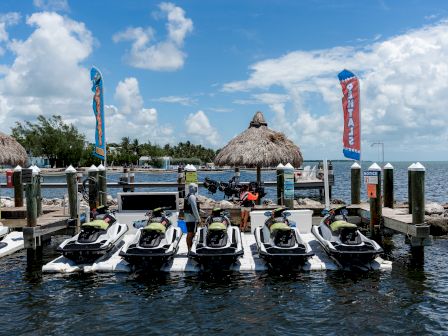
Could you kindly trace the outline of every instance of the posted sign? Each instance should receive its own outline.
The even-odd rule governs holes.
[[[367,186],[367,194],[369,198],[377,198],[377,186],[379,182],[379,171],[366,171],[363,173],[364,177],[364,182]]]

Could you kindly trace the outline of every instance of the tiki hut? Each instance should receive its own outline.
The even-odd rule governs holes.
[[[224,147],[221,150],[215,158],[214,163],[221,166],[225,165],[253,167],[257,167],[257,181],[260,182],[261,178],[261,167],[274,167],[281,163],[291,163],[294,167],[298,167],[303,163],[303,158],[300,149],[282,133],[274,131],[268,128],[262,112],[256,112],[248,128],[243,132],[234,138]]]
[[[0,132],[0,164],[5,165],[9,165],[13,166],[18,165],[24,166],[27,162],[28,158],[25,149],[13,138]]]

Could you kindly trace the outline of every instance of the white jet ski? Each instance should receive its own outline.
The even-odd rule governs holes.
[[[60,244],[56,250],[62,253],[64,257],[72,260],[79,264],[84,263],[91,263],[111,251],[122,239],[124,235],[128,230],[127,225],[119,223],[116,219],[113,213],[108,213],[106,206],[101,209],[97,209],[98,212],[92,221],[82,224],[80,233],[66,240]]]
[[[133,238],[127,243],[123,247],[119,254],[128,262],[136,268],[150,270],[158,270],[167,262],[173,258],[178,249],[179,242],[182,235],[182,231],[177,225],[172,223],[169,218],[171,213],[164,211],[168,208],[160,207],[151,211],[147,214],[149,218],[137,231]]]
[[[205,220],[205,226],[198,228],[193,243],[189,256],[198,263],[205,269],[211,269],[209,268],[224,270],[228,269],[244,253],[243,249],[240,229],[236,226],[232,226],[229,218],[225,211],[219,208],[214,208],[211,215]]]
[[[312,226],[312,232],[329,256],[339,263],[341,266],[360,265],[364,265],[374,260],[383,250],[379,244],[363,235],[358,229],[356,224],[349,223],[347,217],[348,212],[345,205],[336,209],[324,210],[324,217],[318,226]]]
[[[303,240],[297,227],[293,226],[293,223],[287,219],[291,214],[286,208],[282,207],[274,210],[265,212],[266,220],[263,226],[255,228],[254,233],[258,251],[260,257],[264,259],[271,268],[283,268],[292,269],[303,265],[309,257],[314,255],[309,244]]]

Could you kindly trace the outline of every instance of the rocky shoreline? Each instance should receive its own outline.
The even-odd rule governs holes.
[[[443,205],[435,202],[428,202],[425,206],[425,222],[431,225],[430,234],[434,236],[443,236],[448,235],[448,204]],[[218,201],[199,195],[198,199],[203,208],[209,208],[219,207],[225,209],[239,208],[240,207],[238,203],[227,200],[222,200]],[[307,198],[299,198],[298,200],[294,200],[295,207],[306,208],[319,208],[324,206],[321,202]],[[42,205],[46,207],[63,207],[67,201],[59,198],[42,198]],[[0,197],[0,206],[3,208],[10,208],[14,207],[14,199],[10,197]],[[115,199],[108,195],[107,202],[107,206],[114,206],[118,205],[117,199]],[[273,206],[276,204],[271,200],[268,199],[264,201],[264,205],[269,206]],[[345,204],[342,200],[333,199],[331,204]],[[407,202],[403,203],[396,203],[396,207],[407,207]],[[88,203],[81,199],[81,207],[87,207]],[[180,204],[181,208],[184,204]]]

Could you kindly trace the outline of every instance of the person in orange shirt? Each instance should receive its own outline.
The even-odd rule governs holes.
[[[250,193],[248,185],[243,185],[241,191],[240,196],[241,214],[241,218],[240,229],[243,233],[246,229],[250,211],[251,211],[254,205],[254,201],[258,199],[258,193]]]

